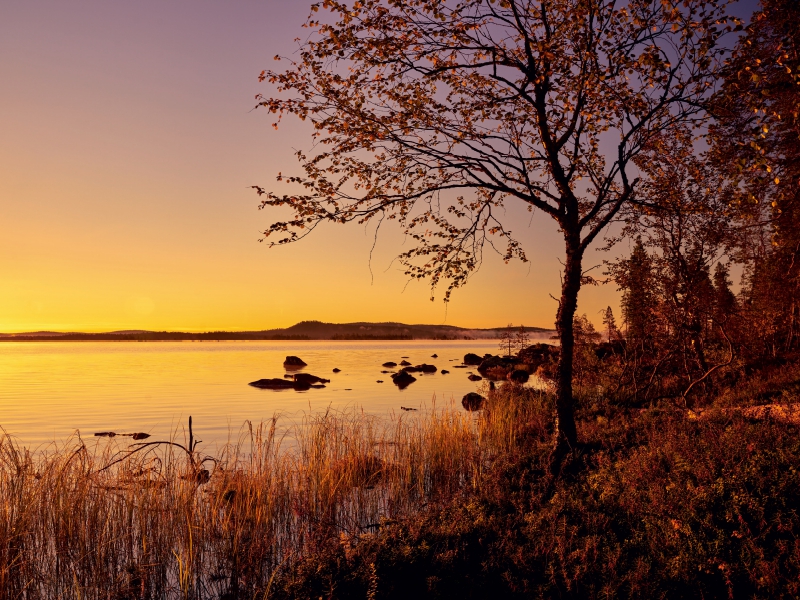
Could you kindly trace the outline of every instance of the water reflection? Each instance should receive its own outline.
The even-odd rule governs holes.
[[[385,415],[402,407],[418,408],[435,397],[441,402],[456,400],[483,384],[467,380],[469,369],[455,369],[468,351],[480,354],[497,352],[497,343],[492,340],[468,341],[185,342],[82,342],[0,343],[0,426],[30,447],[66,438],[78,429],[85,436],[100,431],[144,432],[166,438],[192,414],[196,432],[207,444],[225,443],[247,421],[257,422],[272,418],[276,413],[286,415],[358,406],[368,413]],[[296,373],[306,373],[330,380],[323,389],[310,387],[307,391],[255,389],[247,383],[264,378],[281,378]],[[437,373],[414,372],[415,381],[403,390],[394,385],[382,364],[404,360],[414,365],[426,363],[438,366]],[[308,365],[289,372],[282,363],[290,354],[300,357]]]

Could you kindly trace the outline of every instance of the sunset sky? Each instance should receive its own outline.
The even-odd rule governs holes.
[[[510,323],[551,327],[555,316],[562,243],[553,221],[509,208],[514,231],[523,241],[531,263],[506,265],[488,251],[482,270],[445,307],[441,290],[433,303],[426,283],[409,284],[393,257],[406,247],[397,231],[383,231],[370,267],[368,257],[373,232],[356,226],[325,228],[298,245],[271,249],[257,241],[272,216],[257,210],[258,199],[250,186],[257,184],[276,190],[275,174],[298,172],[293,150],[309,148],[309,128],[288,118],[277,132],[267,112],[253,109],[256,93],[270,94],[269,85],[256,80],[262,69],[273,67],[274,54],[292,55],[309,3],[261,0],[229,2],[126,2],[48,1],[3,3],[0,22],[0,333],[46,329],[96,331],[119,329],[246,330],[282,327],[307,319],[341,322],[366,320],[490,327]],[[619,302],[614,285],[583,289],[578,310],[599,324],[599,310]],[[588,255],[586,265],[600,264],[605,254]]]

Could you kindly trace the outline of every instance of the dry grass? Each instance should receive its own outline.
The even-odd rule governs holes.
[[[491,398],[480,418],[453,406],[382,420],[355,410],[310,416],[293,428],[289,437],[279,435],[279,420],[247,427],[239,439],[213,458],[188,452],[175,441],[128,445],[115,440],[89,444],[78,438],[34,453],[15,444],[7,435],[0,443],[0,598],[13,598],[268,598],[276,574],[289,568],[321,542],[335,537],[352,538],[425,507],[450,501],[459,494],[480,488],[483,474],[498,457],[514,452],[524,428],[544,427],[543,395],[513,393]]]

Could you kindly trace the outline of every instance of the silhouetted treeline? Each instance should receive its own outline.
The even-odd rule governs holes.
[[[388,334],[383,335],[379,334],[375,335],[363,334],[336,334],[331,337],[332,340],[358,340],[362,341],[375,340],[411,340],[414,338],[410,335],[396,334],[398,335]]]

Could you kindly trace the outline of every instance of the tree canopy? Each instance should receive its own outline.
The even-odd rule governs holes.
[[[676,132],[702,125],[725,51],[719,37],[742,25],[726,15],[725,1],[519,0],[414,0],[359,0],[351,4],[329,0],[312,5],[308,39],[285,71],[263,71],[261,78],[271,83],[277,95],[259,97],[259,104],[280,117],[289,113],[313,124],[314,148],[297,154],[303,173],[279,178],[299,186],[299,193],[279,195],[259,186],[263,207],[290,207],[292,218],[271,223],[264,238],[279,244],[298,241],[322,223],[397,220],[416,245],[399,256],[409,277],[429,279],[433,288],[446,281],[445,300],[480,264],[485,242],[498,246],[505,260],[527,259],[518,237],[503,217],[502,207],[510,201],[552,218],[564,236],[565,252],[562,292],[556,322],[562,348],[558,376],[557,438],[572,445],[576,439],[572,410],[573,319],[582,278],[582,255],[626,204],[636,199],[642,175],[634,160]]]

